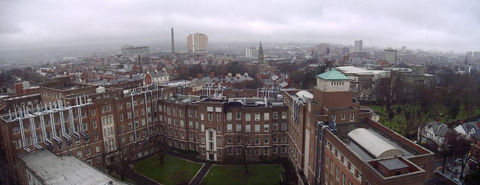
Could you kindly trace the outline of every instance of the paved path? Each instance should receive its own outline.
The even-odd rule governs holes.
[[[204,176],[205,176],[212,165],[211,163],[205,163],[199,171],[191,181],[190,181],[189,185],[196,185],[200,184]]]

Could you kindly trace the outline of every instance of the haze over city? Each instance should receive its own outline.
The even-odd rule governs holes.
[[[0,185],[61,185],[66,184],[119,185],[355,185],[479,185],[480,175],[480,0],[390,0],[202,0],[55,0],[36,1],[0,1]]]
[[[352,40],[359,39],[365,40],[367,46],[399,48],[403,46],[414,49],[435,50],[461,52],[478,49],[480,42],[480,20],[480,1],[469,0],[447,1],[419,0],[412,3],[398,0],[392,1],[370,0],[364,1],[352,0],[342,1],[320,0],[294,1],[281,0],[253,1],[244,0],[236,1],[188,1],[184,0],[168,1],[96,1],[92,0],[82,1],[48,1],[0,1],[0,50],[24,49],[69,46],[84,46],[111,43],[120,45],[135,42],[168,42],[170,27],[176,27],[177,40],[184,40],[186,35],[191,32],[202,32],[208,34],[212,43],[227,42],[256,42],[260,41],[273,42],[327,42],[341,44],[351,44]]]

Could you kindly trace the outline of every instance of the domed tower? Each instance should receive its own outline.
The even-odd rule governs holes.
[[[356,113],[358,112],[359,104],[354,102],[353,96],[353,92],[350,91],[350,78],[346,76],[337,70],[334,69],[321,74],[316,76],[317,80],[317,84],[314,90],[314,95],[315,105],[314,109],[317,114],[322,116],[318,117],[319,121],[324,121],[328,122],[334,119],[336,123],[343,123],[356,122]]]

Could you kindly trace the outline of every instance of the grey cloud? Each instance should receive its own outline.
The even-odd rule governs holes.
[[[419,0],[415,1],[351,0],[340,1],[328,0],[237,0],[233,1],[217,0],[194,1],[188,0],[139,0],[97,1],[93,0],[63,1],[47,0],[43,1],[0,1],[0,49],[33,47],[54,45],[101,42],[114,40],[127,42],[137,40],[157,40],[168,39],[169,27],[175,27],[178,42],[190,32],[206,32],[212,42],[231,41],[256,41],[260,40],[279,41],[298,41],[332,42],[346,44],[351,44],[354,39],[363,39],[366,46],[394,47],[407,46],[411,48],[438,49],[459,51],[480,49],[480,10],[480,1],[468,0],[447,1]]]

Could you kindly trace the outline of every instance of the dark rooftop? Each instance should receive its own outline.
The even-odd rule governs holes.
[[[396,170],[406,168],[409,166],[397,158],[390,158],[392,159],[388,159],[379,161],[380,164],[387,169],[391,171],[394,170]]]

